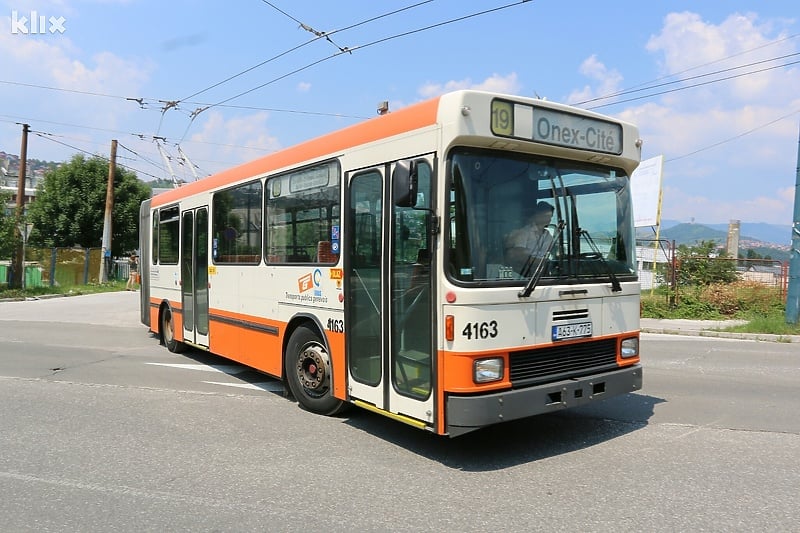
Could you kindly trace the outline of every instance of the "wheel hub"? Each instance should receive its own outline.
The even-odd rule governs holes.
[[[324,389],[326,385],[328,376],[326,354],[318,348],[310,347],[303,351],[298,359],[296,368],[300,382],[306,389],[317,391]]]

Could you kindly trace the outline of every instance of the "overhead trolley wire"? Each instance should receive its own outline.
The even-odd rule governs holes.
[[[788,40],[800,37],[800,33],[777,39],[761,45],[726,56],[726,57],[690,67],[677,72],[662,76],[651,81],[641,83],[615,93],[604,95],[591,99],[575,103],[574,105],[581,105],[601,100],[613,98],[617,96],[630,93],[645,86],[689,72],[708,66],[726,61],[782,42]],[[770,59],[772,60],[777,59],[777,57]],[[659,85],[653,85],[654,88]]]
[[[636,97],[619,100],[614,102],[587,107],[587,109],[596,109],[613,105],[630,102],[652,97],[676,92],[729,80],[790,66],[800,63],[800,60],[782,64],[724,77],[675,88],[663,91],[656,92]]]
[[[771,125],[786,119],[796,114],[800,113],[800,108],[793,111],[768,122],[755,127],[731,137],[696,150],[683,155],[670,158],[665,160],[665,162],[670,162],[679,160],[733,141],[765,128]]]
[[[257,64],[247,68],[212,85],[194,93],[179,101],[186,101],[208,91],[250,72],[258,68],[276,60],[323,38],[323,36],[318,36],[314,38],[277,54]],[[324,35],[331,35],[351,29],[411,9],[429,3],[435,0],[426,0],[421,2],[411,5],[364,20],[346,27],[325,33]],[[266,3],[302,26],[305,26],[302,22],[282,11],[272,4],[265,2]],[[223,105],[219,103],[214,107]]]
[[[349,48],[345,51],[339,51],[330,56],[327,56],[307,64],[252,88],[222,100],[209,106],[209,108],[216,107],[236,99],[284,79],[290,76],[308,69],[319,64],[335,58],[346,53],[350,54],[356,51],[399,38],[404,37],[429,30],[502,10],[520,5],[532,1],[530,0],[518,0],[520,1],[458,17],[422,27],[375,40],[364,44]]]
[[[96,153],[91,152],[58,140],[54,138],[54,134],[46,132],[34,131],[29,132],[32,133],[41,138],[69,148],[76,151],[83,153],[92,157],[96,157],[109,162],[109,158]],[[123,164],[118,163],[119,166],[138,174],[143,174],[151,177],[155,179],[160,179],[156,176],[151,174]]]
[[[667,82],[644,86],[620,91],[578,102],[573,105],[581,105],[597,101],[609,99],[659,88],[717,75],[762,64],[789,58],[799,56],[800,52],[793,53],[753,62],[747,64],[731,67]],[[752,74],[796,64],[799,61],[794,61],[762,69],[755,70],[735,76],[725,77],[698,84],[685,87],[690,88],[735,78],[748,74]],[[630,99],[600,105],[587,108],[587,110],[630,101]],[[668,93],[673,91],[665,91],[651,94],[647,96],[654,96]],[[682,90],[685,88],[678,88],[674,90]]]

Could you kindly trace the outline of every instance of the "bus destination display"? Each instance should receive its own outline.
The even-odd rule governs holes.
[[[503,100],[496,99],[491,102],[491,130],[496,135],[517,138],[547,144],[619,155],[622,151],[622,128],[620,124],[583,116],[576,115],[558,110]]]

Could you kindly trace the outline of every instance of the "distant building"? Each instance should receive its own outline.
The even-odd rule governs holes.
[[[4,175],[0,177],[0,191],[10,195],[10,201],[4,206],[7,214],[13,213],[16,208],[19,179],[17,175]],[[24,190],[24,195],[23,204],[26,206],[33,202],[36,196],[36,190],[39,180],[32,176],[26,178]]]
[[[766,263],[759,263],[753,262],[743,267],[737,268],[737,274],[742,280],[757,282],[769,286],[782,287],[786,273],[783,266],[780,262]]]
[[[14,212],[16,207],[19,179],[18,157],[4,152],[0,152],[0,191],[10,195],[10,200],[4,207],[6,214],[10,214]],[[27,175],[25,179],[23,205],[27,206],[35,200],[38,185],[44,181],[45,169],[28,167],[26,171]]]
[[[663,274],[666,270],[666,266],[670,264],[669,249],[661,247],[654,248],[652,243],[647,246],[636,246],[637,268],[641,289],[650,289],[666,283]],[[661,279],[659,279],[658,272],[662,273]]]

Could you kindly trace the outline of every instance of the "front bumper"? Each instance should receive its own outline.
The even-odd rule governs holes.
[[[447,398],[446,409],[447,431],[450,436],[457,436],[490,425],[586,404],[642,389],[642,366],[638,364],[609,372],[530,387],[477,396],[461,396],[451,395]]]

